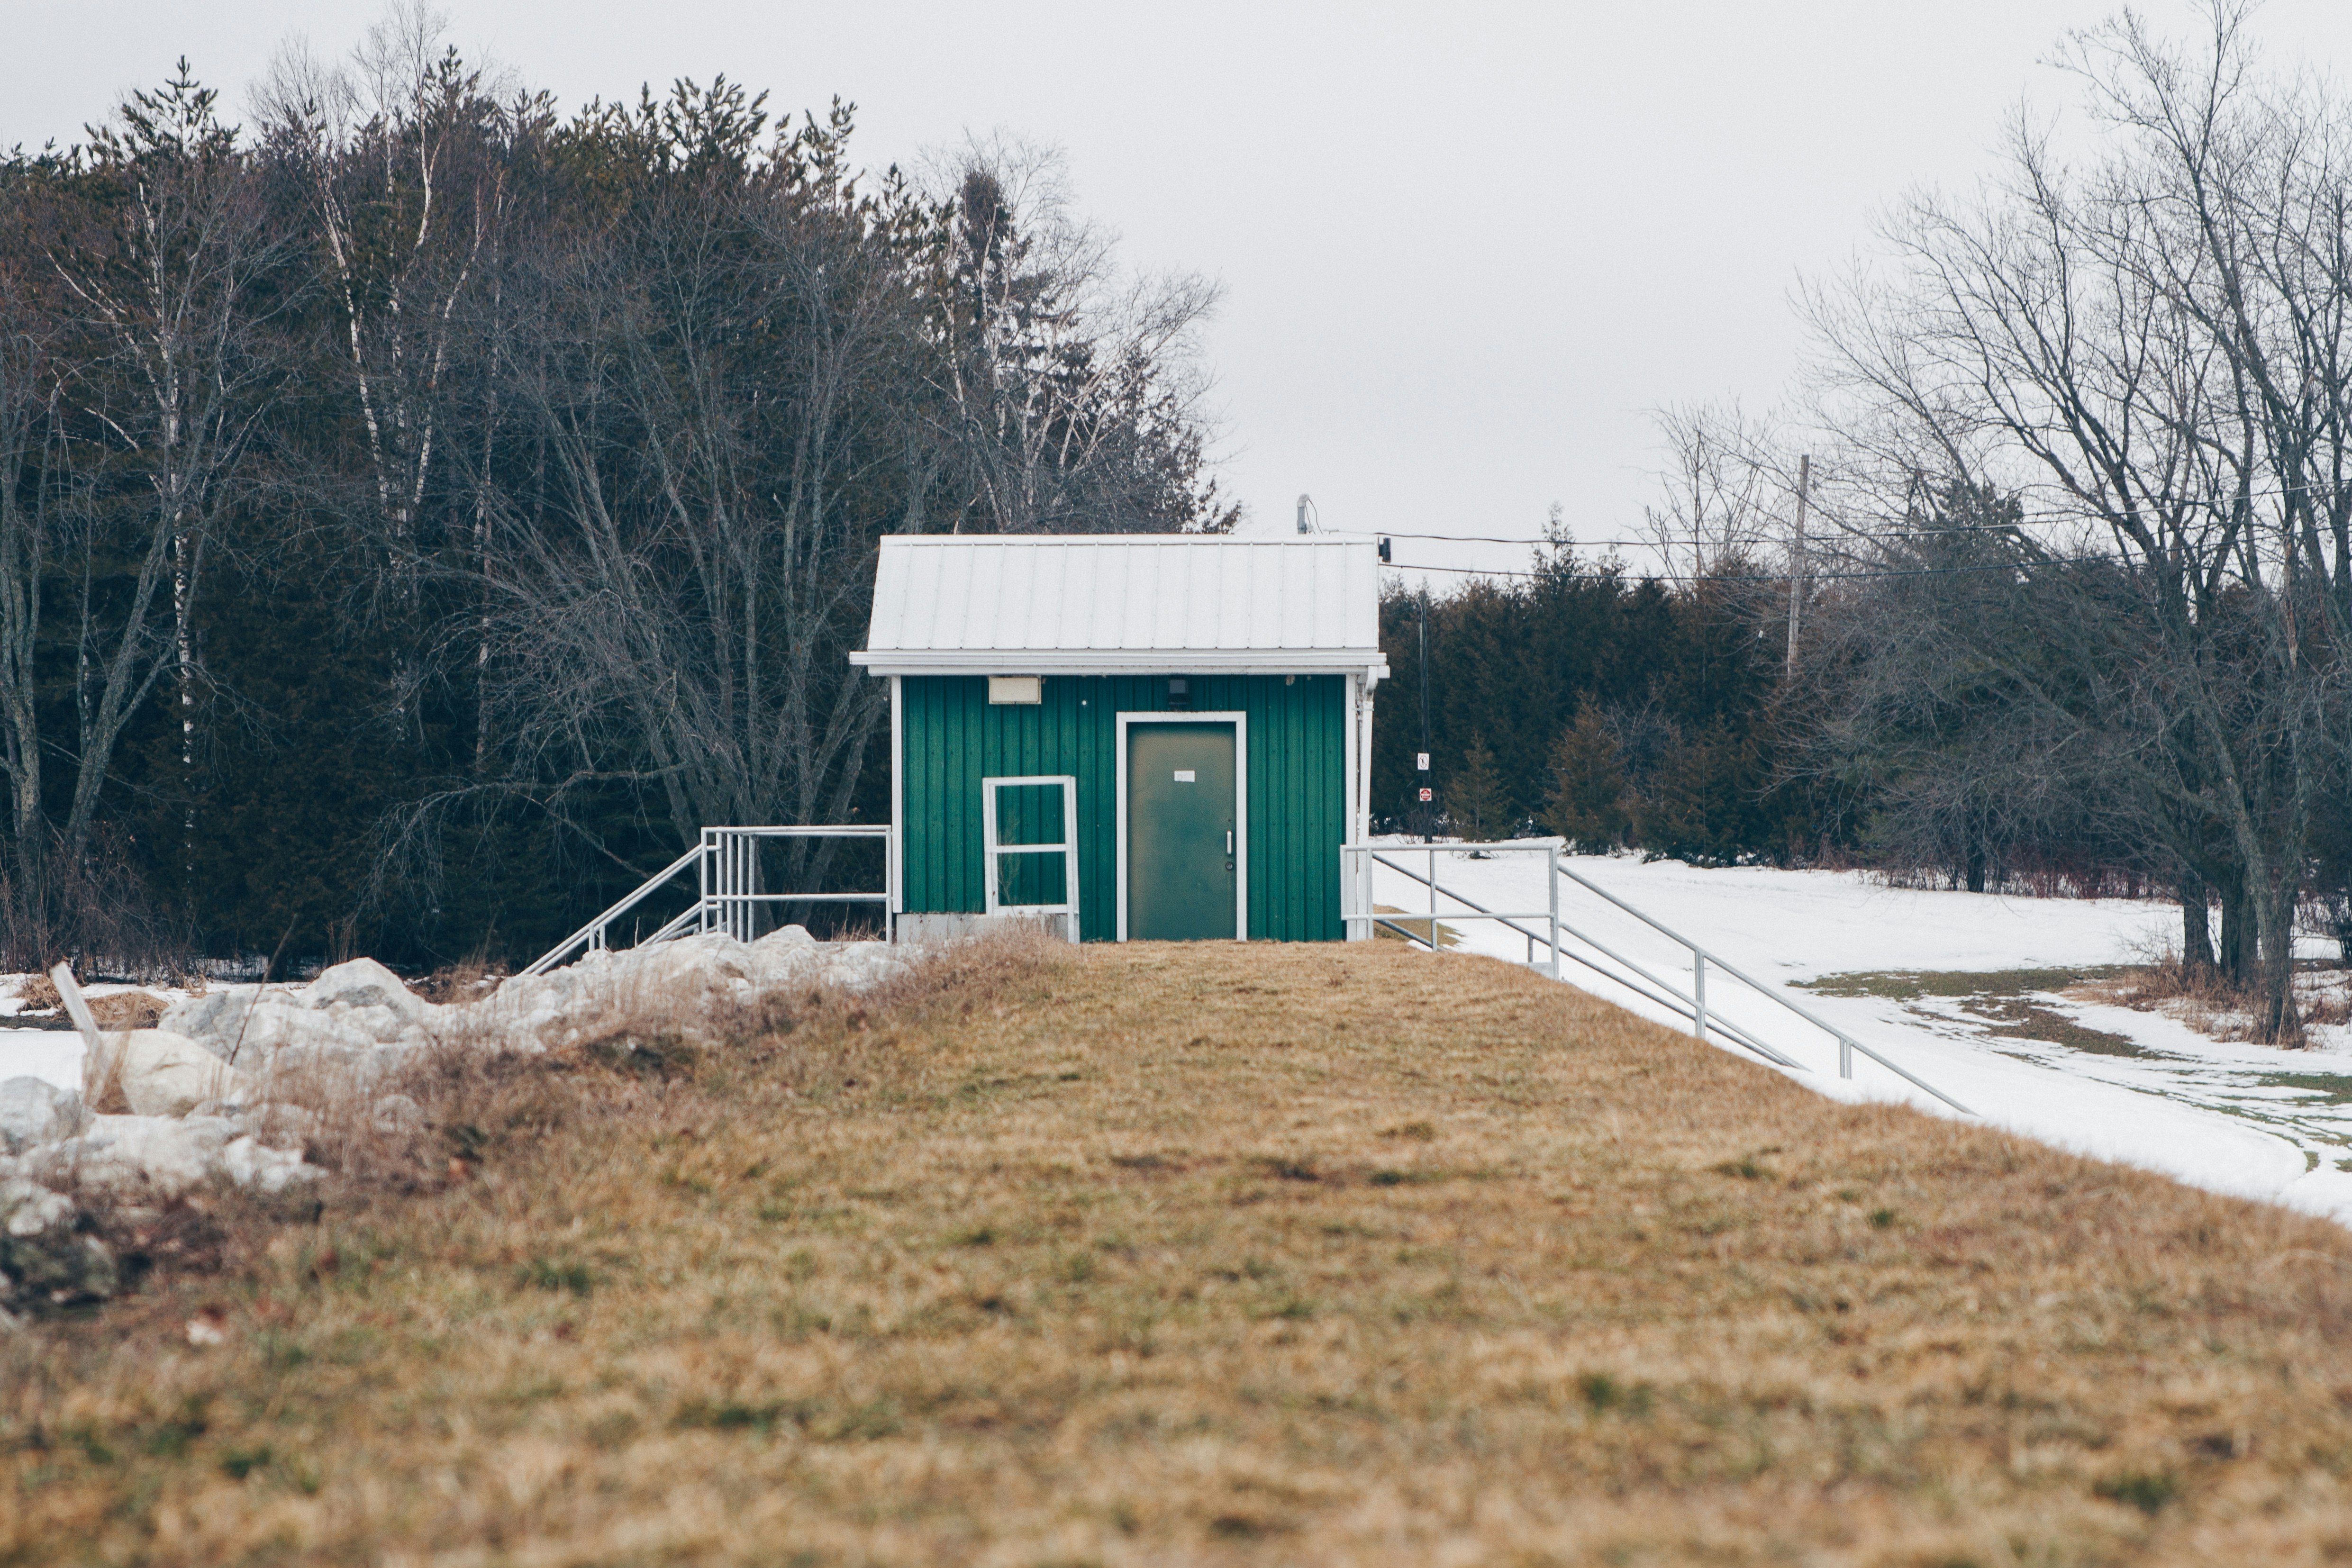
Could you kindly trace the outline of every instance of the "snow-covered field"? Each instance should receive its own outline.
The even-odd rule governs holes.
[[[2352,1223],[2352,1028],[2314,1029],[2312,1048],[2294,1051],[2218,1041],[2163,1015],[2034,991],[2027,999],[2037,1008],[2130,1043],[2098,1051],[1993,1032],[1994,1023],[1961,998],[1821,995],[1799,983],[1856,972],[1992,971],[2144,962],[2178,939],[2178,908],[2166,902],[2047,900],[1887,888],[1859,873],[1763,869],[1698,870],[1678,862],[1576,856],[1567,862],[1578,873],[1712,951],[1969,1107],[1984,1121],[2077,1152],[2153,1169],[2221,1193],[2264,1198]],[[1710,1009],[1797,1061],[1791,1077],[1835,1098],[1899,1100],[1949,1115],[1948,1109],[1865,1059],[1856,1057],[1853,1080],[1838,1078],[1837,1049],[1832,1036],[1722,974],[1710,974]],[[1692,975],[1688,952],[1603,901],[1562,881],[1561,920],[1687,991]],[[1494,910],[1540,910],[1547,906],[1541,856],[1502,854],[1474,860],[1465,850],[1438,846],[1436,881]],[[1444,921],[1461,906],[1441,898],[1441,922],[1456,931],[1463,948],[1525,962],[1525,938],[1487,921]],[[1687,1028],[1669,1011],[1570,962],[1562,977],[1637,1012]],[[1430,907],[1426,889],[1387,867],[1375,872],[1377,902],[1419,914]],[[1399,841],[1390,853],[1427,875],[1428,850]]]

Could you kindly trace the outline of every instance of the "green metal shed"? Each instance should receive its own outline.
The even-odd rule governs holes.
[[[1059,916],[1077,939],[1334,939],[1368,933],[1342,918],[1341,844],[1366,834],[1372,687],[1389,672],[1377,645],[1377,549],[1372,539],[1124,536],[889,537],[882,542],[867,646],[851,660],[891,683],[894,855],[891,902],[898,931],[918,938],[993,915]]]

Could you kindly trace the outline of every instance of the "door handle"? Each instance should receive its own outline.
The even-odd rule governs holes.
[[[1229,828],[1225,833],[1225,852],[1230,857],[1234,852],[1234,831]]]

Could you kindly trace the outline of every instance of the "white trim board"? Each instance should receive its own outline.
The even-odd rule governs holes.
[[[1129,941],[1129,729],[1131,724],[1174,723],[1231,723],[1234,732],[1235,767],[1235,836],[1236,876],[1235,941],[1247,941],[1248,912],[1247,719],[1245,712],[1233,710],[1118,712],[1115,723],[1116,940]]]
[[[855,651],[847,662],[876,675],[959,675],[994,674],[1081,675],[1292,674],[1368,674],[1372,680],[1386,679],[1391,672],[1378,649],[1299,649],[1244,651],[1165,649],[1126,652],[1112,650],[1061,651],[987,650],[972,651]]]
[[[891,822],[888,912],[894,916],[904,912],[903,879],[906,758],[901,683],[899,676],[889,676],[891,781]]]

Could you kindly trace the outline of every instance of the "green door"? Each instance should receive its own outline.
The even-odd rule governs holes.
[[[1135,723],[1128,728],[1128,936],[1139,940],[1234,939],[1236,933],[1236,857],[1235,730],[1233,723]]]

